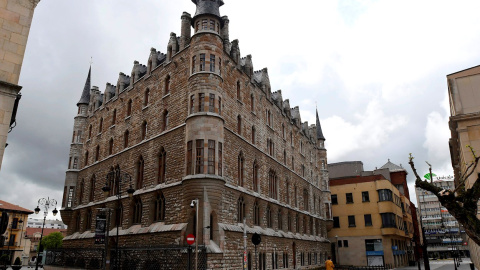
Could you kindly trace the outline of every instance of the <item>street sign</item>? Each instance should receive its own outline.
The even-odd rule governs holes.
[[[261,236],[259,234],[255,233],[252,237],[252,243],[256,246],[260,244],[261,242]]]
[[[189,245],[193,245],[195,242],[195,236],[193,234],[189,234],[188,236],[187,234],[187,242]]]

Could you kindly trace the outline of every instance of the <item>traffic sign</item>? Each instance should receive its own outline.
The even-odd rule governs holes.
[[[195,242],[195,236],[193,234],[189,234],[188,236],[187,234],[187,242],[189,245],[193,245]]]

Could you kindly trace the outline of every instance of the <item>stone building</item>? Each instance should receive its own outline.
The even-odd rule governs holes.
[[[449,124],[451,135],[449,142],[452,165],[456,178],[466,171],[467,166],[475,160],[472,154],[466,146],[469,145],[478,153],[480,146],[480,102],[478,89],[480,88],[480,66],[470,68],[447,75],[448,90],[450,107],[450,114]],[[472,260],[477,268],[480,268],[480,247],[471,240],[468,243]],[[480,171],[478,166],[475,172],[467,180],[465,184],[466,188],[471,188],[477,179],[477,175]],[[476,217],[480,218],[480,211]],[[456,186],[461,183],[455,183]],[[480,210],[480,201],[479,203],[479,212]]]
[[[380,168],[373,171],[363,171],[363,162],[357,161],[328,164],[330,179],[333,214],[333,228],[327,235],[334,244],[333,254],[337,264],[360,266],[384,266],[389,265],[395,268],[405,266],[415,260],[413,241],[415,233],[412,211],[415,208],[409,199],[405,176],[405,186],[401,182],[402,174],[406,175],[406,171],[399,166],[389,162]]]
[[[8,132],[15,126],[15,117],[21,95],[19,93],[22,87],[18,85],[19,78],[25,52],[28,37],[35,7],[41,0],[2,0],[0,3],[0,96],[0,169],[2,164],[3,156],[5,150]]]
[[[120,73],[116,84],[107,83],[104,93],[90,83],[90,70],[78,105],[78,113],[75,119],[61,215],[68,228],[63,247],[93,247],[95,220],[99,208],[111,208],[110,236],[116,234],[116,224],[120,226],[119,246],[132,247],[155,245],[186,245],[186,235],[196,232],[196,209],[189,207],[192,200],[198,199],[200,208],[198,243],[208,248],[208,269],[240,269],[242,265],[244,217],[249,240],[254,232],[262,234],[262,243],[258,246],[260,269],[296,269],[323,263],[330,250],[327,231],[332,224],[325,141],[318,118],[313,126],[301,120],[299,107],[291,107],[288,99],[284,100],[281,91],[272,92],[267,68],[254,71],[252,56],[241,57],[239,40],[229,40],[229,17],[220,15],[219,8],[224,4],[222,0],[193,0],[197,8],[194,17],[185,11],[181,17],[181,35],[171,33],[166,53],[151,49],[146,66],[135,61],[130,74]],[[114,179],[107,180],[107,173],[117,171],[126,172],[131,178],[131,183],[125,177],[118,191]],[[248,240],[249,269],[253,263],[254,245]],[[133,198],[128,198],[126,190],[134,189]],[[106,196],[102,190],[106,185],[111,189]],[[119,201],[115,195],[119,191],[123,195]]]

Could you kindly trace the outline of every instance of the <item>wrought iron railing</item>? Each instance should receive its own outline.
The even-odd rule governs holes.
[[[87,269],[103,269],[104,256],[105,256],[103,249],[53,249],[47,251],[46,256],[46,260],[45,264],[48,265],[66,267],[73,267]]]

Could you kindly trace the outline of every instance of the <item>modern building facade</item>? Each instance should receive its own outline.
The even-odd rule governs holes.
[[[0,245],[0,256],[4,254],[9,254],[12,264],[17,257],[18,257],[25,262],[28,260],[28,253],[24,252],[28,249],[28,241],[26,241],[24,237],[26,230],[26,223],[28,216],[34,212],[25,208],[0,200],[0,217],[4,212],[8,214],[8,226],[5,234],[0,237],[0,241],[4,241]]]
[[[67,224],[66,226],[62,220],[55,219],[57,220],[45,220],[45,223],[44,228],[53,229],[67,229]],[[27,225],[28,228],[42,228],[43,224],[43,219],[40,219],[28,218]]]
[[[332,243],[332,251],[335,255],[337,264],[360,266],[382,266],[389,265],[393,267],[405,266],[415,260],[414,247],[414,225],[412,215],[412,203],[392,182],[390,170],[395,170],[400,166],[393,167],[388,163],[381,169],[373,171],[364,171],[362,161],[336,163],[328,165],[329,171],[333,177],[330,178],[333,219],[333,229],[327,234]]]
[[[130,247],[164,245],[186,245],[186,235],[196,233],[197,215],[199,224],[198,243],[207,247],[208,257],[208,269],[241,269],[243,261],[244,232],[244,219],[249,240],[254,232],[262,235],[262,241],[258,248],[260,269],[296,269],[324,263],[331,250],[326,230],[332,225],[325,142],[318,117],[314,126],[302,121],[298,107],[291,108],[289,100],[284,100],[281,91],[272,92],[267,68],[255,72],[251,55],[241,57],[238,40],[229,41],[229,17],[220,16],[219,8],[224,4],[222,0],[193,0],[197,8],[194,17],[185,11],[181,17],[181,35],[171,34],[166,54],[152,48],[146,66],[135,61],[131,74],[120,73],[117,84],[108,83],[103,93],[96,87],[91,87],[90,71],[78,105],[78,113],[75,119],[61,215],[68,228],[63,247],[93,247],[95,220],[99,208],[111,208],[110,236],[116,234],[116,225],[120,226],[120,247]],[[254,245],[248,240],[248,268],[254,267]],[[122,183],[117,177],[107,178],[108,174],[122,171]],[[190,207],[192,200],[198,200],[199,212]],[[134,192],[131,200],[127,195],[127,188]],[[109,242],[112,246],[116,243],[113,238]],[[114,196],[120,192],[121,200]]]
[[[462,174],[474,159],[470,151],[466,146],[469,145],[478,153],[480,146],[480,101],[478,88],[480,88],[480,66],[476,66],[462,71],[447,75],[448,90],[450,107],[450,115],[449,124],[451,135],[449,142],[452,165],[456,178]],[[480,268],[480,247],[469,239],[469,246],[472,260],[477,268]],[[470,188],[477,179],[477,173],[480,172],[480,168],[476,167],[476,172],[469,177],[466,182],[466,188]],[[480,211],[477,216],[480,218]]]
[[[449,214],[447,209],[442,206],[439,201],[437,196],[420,188],[416,188],[416,195],[421,217],[422,225],[424,229],[427,242],[427,249],[429,257],[434,258],[452,258],[455,254],[459,254],[463,256],[469,256],[468,245],[465,245],[466,241],[466,237],[465,232],[453,216]],[[446,190],[455,190],[453,176],[448,177],[434,177],[433,184],[436,186]]]
[[[1,22],[0,29],[1,33],[0,38],[0,170],[7,141],[7,136],[10,131],[15,125],[15,117],[19,101],[21,97],[20,92],[22,87],[18,85],[20,73],[22,65],[35,7],[41,0],[4,0],[0,2],[0,18]]]

